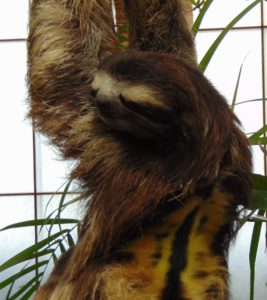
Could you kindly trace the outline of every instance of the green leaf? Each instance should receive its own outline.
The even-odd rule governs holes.
[[[72,180],[70,180],[65,187],[63,191],[63,193],[60,199],[59,205],[58,208],[58,212],[55,218],[55,220],[58,219],[60,219],[60,216],[62,211],[62,207],[64,204],[65,199],[68,193],[70,187],[72,183]],[[52,231],[53,225],[56,223],[52,223],[48,231],[48,236],[50,236]],[[58,223],[60,230],[62,230],[60,223],[59,225]]]
[[[261,2],[261,0],[257,0],[255,1],[247,7],[230,22],[220,34],[209,49],[201,61],[199,65],[200,69],[204,72],[206,69],[210,61],[218,47],[228,32],[233,28],[235,24],[239,21],[253,8]]]
[[[243,61],[240,67],[238,76],[236,84],[234,93],[232,102],[231,106],[231,110],[234,111],[234,108],[236,104],[237,95],[239,87],[240,81],[241,76],[243,67],[244,61]]]
[[[266,138],[261,138],[262,135],[267,132],[267,125],[264,126],[256,132],[249,137],[249,140],[252,145],[258,145],[260,141],[261,142],[266,142]]]
[[[255,174],[254,172],[252,179],[253,177],[253,187],[258,190],[263,190],[267,191],[267,176],[259,175],[261,174]]]
[[[249,206],[249,209],[263,209],[267,210],[267,191],[265,190],[261,190],[253,189],[252,198],[252,200]]]
[[[50,198],[47,204],[46,203],[45,214],[46,214],[47,209],[53,199],[56,194],[57,193],[54,193]],[[66,184],[67,186],[71,184],[70,183],[73,181],[71,180],[67,180],[69,181],[65,181],[67,182],[61,185],[63,186],[60,186],[60,187],[56,192],[59,192],[62,187]]]
[[[55,265],[58,260],[58,258],[56,254],[54,253],[52,254],[53,262]]]
[[[47,265],[49,261],[47,260],[46,260],[33,265],[24,269],[23,269],[15,274],[11,276],[4,280],[5,281],[0,282],[0,289],[2,289],[16,280],[25,275],[32,272],[33,271],[40,268],[45,265]]]
[[[250,249],[249,255],[250,269],[250,300],[253,300],[254,298],[254,293],[255,275],[255,264],[257,255],[258,247],[260,236],[262,224],[261,222],[255,222],[252,235]],[[264,216],[265,212],[265,210],[259,210],[258,215],[259,216]]]
[[[69,246],[71,247],[75,245],[75,243],[71,235],[72,234],[67,234],[67,238]]]
[[[258,209],[263,209],[267,210],[267,176],[265,176],[257,174],[253,174],[253,183],[252,200],[249,206],[249,208],[253,210]]]
[[[54,249],[50,247],[46,248],[45,250],[36,252],[31,255],[30,255],[28,259],[32,259],[40,257],[51,254],[55,252],[55,249]]]
[[[38,282],[32,286],[21,298],[18,299],[20,300],[29,300],[29,299],[37,290],[40,284],[40,282]],[[11,297],[9,300],[13,300],[17,298],[18,297],[12,299]],[[44,274],[39,274],[42,275]],[[22,288],[24,288],[23,286]]]
[[[125,31],[123,32],[128,32],[129,27],[128,24],[124,23],[119,23],[115,26],[121,30]]]
[[[198,16],[195,21],[192,28],[193,35],[196,36],[199,30],[201,24],[203,20],[205,15],[213,1],[214,0],[206,0],[204,4],[199,13]]]
[[[19,223],[12,224],[1,229],[0,230],[0,231],[9,230],[7,229],[22,228],[32,226],[40,226],[55,224],[76,224],[80,222],[80,220],[76,219],[56,219],[52,218],[54,219],[44,219],[30,220],[22,222],[17,222]]]
[[[59,243],[59,246],[61,253],[65,253],[66,252],[66,248],[64,247],[63,243]]]
[[[7,298],[7,300],[21,300],[23,299],[28,300],[32,294],[36,292],[40,284],[40,282],[39,280],[42,275],[43,277],[43,273],[41,273],[37,276],[33,278],[25,284],[14,294],[10,297]],[[26,294],[25,292],[28,290],[28,291]],[[38,282],[35,284],[33,283]],[[24,295],[22,294],[25,293]],[[21,296],[22,295],[24,296]]]
[[[5,262],[1,265],[0,266],[0,272],[4,271],[4,270],[9,268],[24,261],[31,259],[34,257],[38,256],[38,252],[37,251],[43,248],[49,244],[51,242],[55,240],[60,236],[61,236],[65,233],[69,232],[69,230],[63,230],[59,232],[35,244],[27,248],[11,258]]]
[[[127,42],[128,40],[127,36],[126,36],[122,34],[117,33],[116,35],[120,43],[121,42]]]
[[[118,43],[118,45],[117,45],[120,49],[124,51],[127,50],[128,50],[128,46],[123,44],[124,43]]]
[[[80,196],[76,197],[71,200],[70,200],[62,205],[61,210],[61,214],[63,210],[69,206],[75,203],[80,201],[82,198],[83,197]],[[51,219],[54,214],[57,213],[58,216],[59,207],[53,211],[48,215],[46,219]]]
[[[256,140],[253,140],[253,142],[251,142],[251,145],[266,145],[267,143],[267,137],[261,137]]]
[[[63,193],[60,200],[59,207],[59,214],[57,215],[60,215],[61,209],[65,201],[65,199],[69,191],[69,189],[72,183],[72,180],[70,180],[64,189]]]

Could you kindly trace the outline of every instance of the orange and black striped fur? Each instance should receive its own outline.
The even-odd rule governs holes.
[[[129,51],[121,52],[117,49],[110,0],[32,0],[28,46],[30,114],[36,128],[48,136],[61,151],[64,158],[78,161],[70,176],[80,180],[87,205],[82,229],[77,244],[61,257],[46,284],[40,288],[34,300],[188,300],[229,299],[228,284],[227,256],[229,242],[233,239],[240,206],[248,204],[251,187],[251,156],[247,139],[239,128],[239,123],[222,97],[197,68],[193,39],[189,30],[190,15],[186,18],[188,6],[187,0],[125,0],[125,10],[129,25]]]

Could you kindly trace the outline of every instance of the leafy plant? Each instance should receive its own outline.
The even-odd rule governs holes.
[[[66,199],[70,192],[71,182],[68,182],[59,200],[58,207],[42,219],[33,220],[29,220],[11,225],[1,229],[0,232],[19,228],[32,227],[37,228],[40,236],[45,233],[45,238],[37,241],[34,245],[30,246],[0,265],[0,273],[21,263],[24,263],[23,268],[18,272],[0,282],[0,289],[8,288],[5,300],[26,300],[30,298],[36,290],[44,278],[51,264],[55,262],[61,254],[65,252],[75,244],[75,237],[79,230],[80,220],[76,219],[72,219],[61,217],[64,210],[69,207],[80,201],[80,197],[73,196],[70,201]],[[250,286],[250,300],[254,299],[255,264],[262,223],[267,221],[264,217],[267,207],[267,177],[256,174],[254,174],[254,181],[253,200],[245,215],[241,221],[241,225],[249,221],[255,223],[251,241],[250,253],[249,255],[251,275]],[[256,0],[249,5],[232,20],[217,37],[200,62],[200,69],[204,72],[217,49],[228,33],[235,25],[239,21],[250,11],[262,1]],[[197,35],[202,22],[208,10],[212,4],[214,0],[191,0],[193,5],[199,12],[192,29],[194,35]],[[251,145],[267,145],[267,140],[266,135],[267,129],[267,125],[249,136]],[[237,105],[236,101],[242,70],[242,64],[238,75],[232,103],[232,110]],[[119,32],[118,37],[118,46],[125,50],[125,42],[127,42],[127,36]],[[24,285],[15,290],[14,286],[17,280],[26,276],[29,278]],[[127,32],[127,25],[120,24],[118,25],[122,32]]]
[[[47,215],[47,217],[42,219],[29,220],[11,225],[1,229],[0,231],[29,227],[34,227],[38,228],[39,236],[43,235],[47,236],[43,240],[38,240],[35,244],[25,249],[5,262],[0,267],[0,273],[19,264],[24,263],[23,267],[20,271],[0,282],[0,290],[9,286],[6,297],[6,299],[12,300],[18,299],[22,300],[23,299],[27,300],[36,290],[42,281],[51,263],[52,262],[56,262],[59,256],[65,252],[71,247],[75,245],[75,238],[79,230],[80,220],[67,218],[62,218],[62,214],[66,208],[80,201],[80,197],[75,197],[70,200],[66,201],[69,190],[71,185],[71,181],[66,184],[66,186],[60,198],[57,208]],[[14,292],[14,285],[17,280],[24,276],[28,276],[31,278],[21,287]],[[53,199],[54,195],[47,204],[47,208]]]

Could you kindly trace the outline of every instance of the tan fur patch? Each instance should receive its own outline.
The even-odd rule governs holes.
[[[119,100],[120,95],[124,97],[128,101],[130,101],[144,105],[152,105],[165,108],[165,105],[160,96],[158,92],[144,85],[138,84],[134,84],[130,82],[125,82],[112,77],[111,75],[106,73],[103,71],[98,71],[96,74],[94,79],[92,83],[92,89],[96,91],[101,95],[109,96],[112,100],[114,96],[116,98]]]

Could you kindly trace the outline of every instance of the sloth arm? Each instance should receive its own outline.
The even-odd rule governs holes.
[[[67,149],[71,147],[71,140],[75,139],[75,122],[90,109],[89,101],[91,88],[90,83],[95,72],[100,62],[115,51],[117,46],[111,9],[111,0],[90,0],[86,1],[76,0],[33,0],[31,6],[29,27],[28,50],[28,79],[30,102],[30,110],[29,115],[38,130],[50,137],[53,143],[61,148],[65,158],[72,157],[79,157],[80,153],[72,150],[70,154]],[[190,30],[190,5],[187,1],[167,0],[162,5],[160,0],[124,0],[125,8],[129,24],[129,48],[139,50],[171,53],[191,61],[195,61],[195,51],[193,39]],[[183,15],[188,12],[188,19]],[[115,0],[120,3],[123,0]]]
[[[126,15],[128,19],[129,27],[129,48],[144,51],[148,51],[168,53],[172,53],[178,57],[196,63],[196,58],[194,40],[191,32],[192,22],[192,6],[190,0],[169,0],[165,1],[159,0],[124,0],[125,4]]]
[[[37,129],[51,138],[53,143],[65,149],[71,134],[71,130],[75,121],[88,109],[90,82],[100,62],[114,51],[116,42],[112,17],[110,0],[90,0],[86,1],[76,0],[33,0],[30,11],[28,46],[28,79],[30,103],[30,110],[29,115]]]

